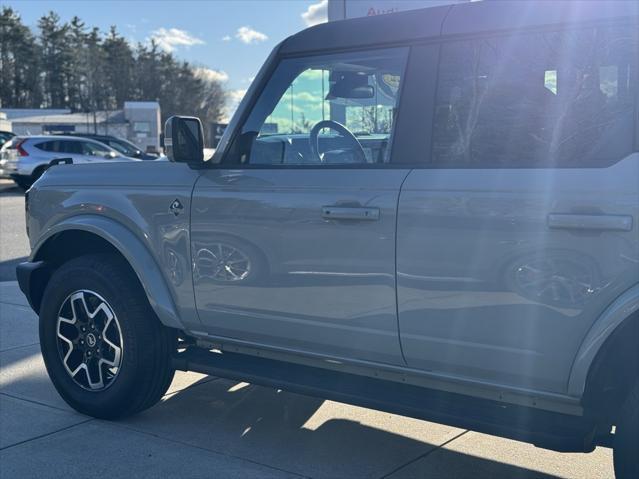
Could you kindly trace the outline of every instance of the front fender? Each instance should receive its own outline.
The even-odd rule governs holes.
[[[594,324],[583,341],[573,364],[568,385],[568,394],[575,397],[581,397],[585,390],[589,371],[598,353],[612,333],[632,315],[639,310],[639,283],[622,294],[611,304]]]
[[[156,261],[140,239],[130,230],[116,221],[98,215],[79,215],[65,219],[48,230],[39,239],[32,249],[30,261],[36,261],[41,248],[50,238],[64,231],[75,230],[88,232],[96,235],[107,241],[119,251],[132,267],[138,278],[154,311],[163,324],[171,328],[185,329],[178,313],[170,290]]]

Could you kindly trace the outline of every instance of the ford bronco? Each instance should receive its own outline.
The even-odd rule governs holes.
[[[599,445],[613,448],[617,478],[639,478],[639,2],[490,2],[441,7],[319,25],[288,38],[275,48],[241,103],[212,158],[204,159],[202,126],[197,118],[172,117],[166,123],[165,146],[170,162],[59,165],[49,168],[27,193],[26,204],[31,257],[16,269],[20,285],[40,319],[41,349],[49,375],[62,397],[78,411],[104,419],[136,414],[160,400],[177,370],[191,370],[384,410],[528,442],[557,451],[591,451]]]

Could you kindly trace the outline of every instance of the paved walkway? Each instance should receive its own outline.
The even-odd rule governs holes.
[[[346,478],[549,478],[554,477],[588,479],[612,477],[611,452],[601,448],[591,454],[561,454],[539,449],[534,446],[380,412],[191,373],[179,373],[161,403],[136,417],[116,422],[106,422],[86,417],[71,410],[59,397],[47,377],[39,351],[36,316],[28,307],[15,282],[0,282],[0,478],[93,477],[185,477],[256,478],[315,477]]]

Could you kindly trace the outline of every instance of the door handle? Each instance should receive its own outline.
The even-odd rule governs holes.
[[[326,219],[341,220],[375,221],[379,220],[380,214],[379,208],[369,207],[353,207],[331,206],[322,206],[322,217]]]
[[[547,221],[549,229],[567,229],[587,231],[588,230],[611,231],[631,231],[633,224],[633,217],[628,215],[607,215],[585,214],[553,214],[548,214]]]

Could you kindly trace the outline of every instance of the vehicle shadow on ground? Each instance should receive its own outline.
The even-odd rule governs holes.
[[[136,429],[201,447],[311,477],[383,477],[397,473],[397,477],[416,477],[530,478],[551,478],[555,476],[517,466],[437,447],[464,432],[431,423],[371,411],[278,390],[220,379],[192,386],[167,397],[161,404],[142,414],[123,422]],[[427,469],[417,471],[403,467],[428,456]],[[428,436],[428,440],[420,440],[418,436]],[[422,435],[416,428],[425,428]]]
[[[354,478],[374,477],[413,478],[528,478],[550,479],[556,476],[452,450],[436,448],[458,436],[464,431],[434,424],[353,407],[278,390],[221,379],[206,377],[168,395],[156,406],[136,416],[117,421],[114,425],[173,441],[309,477]],[[40,355],[35,346],[19,350],[4,351],[0,355],[0,369],[7,375],[0,385],[0,391],[12,396],[67,409],[53,388],[41,362]]]
[[[13,197],[24,196],[25,191],[14,184],[0,184],[0,196]]]
[[[0,261],[0,282],[9,281],[16,281],[16,274],[15,270],[17,265],[22,262],[27,261],[28,257],[21,257],[3,261]]]

